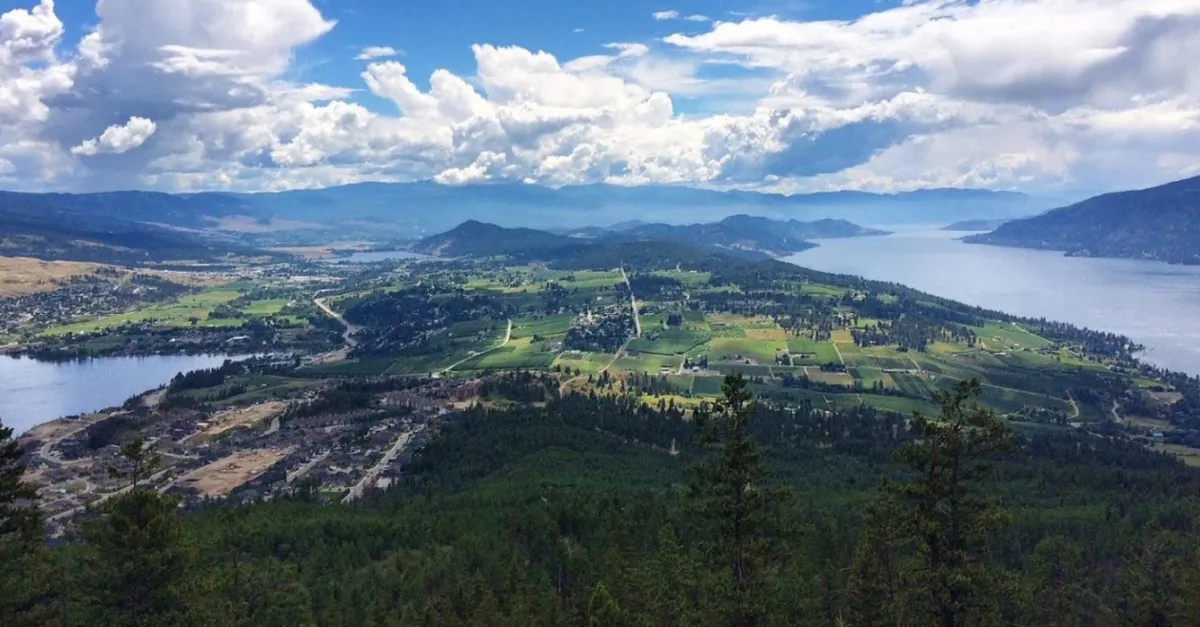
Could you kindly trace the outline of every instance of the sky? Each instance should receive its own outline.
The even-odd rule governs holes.
[[[622,0],[613,3],[543,0],[0,0],[0,188],[28,191],[89,191],[117,189],[270,191],[371,181],[518,182],[556,186],[593,183],[666,184],[793,193],[847,189],[888,192],[937,187],[989,188],[1047,194],[1136,189],[1200,173],[1200,0]]]

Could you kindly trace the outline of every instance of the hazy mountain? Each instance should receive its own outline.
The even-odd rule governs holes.
[[[969,236],[964,242],[1059,250],[1073,256],[1121,257],[1159,260],[1173,263],[1200,264],[1200,176],[1148,189],[1105,194],[1031,218],[1006,223],[991,233]]]
[[[1009,221],[1004,219],[988,220],[976,219],[978,220],[968,220],[956,222],[943,227],[942,230],[949,231],[993,231]]]
[[[449,186],[428,182],[408,183],[364,183],[320,189],[248,194],[217,192],[173,195],[150,192],[115,192],[95,194],[7,194],[22,197],[23,204],[77,211],[101,217],[185,227],[247,231],[234,225],[259,224],[273,229],[358,231],[402,238],[441,231],[468,220],[481,220],[507,226],[537,225],[542,228],[572,228],[637,220],[676,224],[714,221],[734,213],[808,221],[826,218],[844,219],[861,224],[942,224],[963,219],[1028,217],[1053,205],[1022,194],[981,190],[939,189],[890,194],[855,192],[831,192],[788,196],[744,191],[716,191],[661,185],[630,187],[607,185],[582,185],[555,189],[525,184],[488,184]]]
[[[822,220],[811,222],[773,220],[768,218],[744,215],[735,215],[714,223],[685,225],[645,224],[605,235],[606,239],[616,241],[639,240],[653,240],[705,245],[725,249],[751,250],[780,255],[798,252],[817,246],[808,239],[851,237],[886,234],[885,231],[865,228],[843,220]]]
[[[768,255],[783,255],[801,251],[817,246],[806,239],[879,235],[887,232],[862,227],[842,220],[822,220],[809,223],[794,220],[782,221],[738,214],[714,223],[682,225],[632,223],[622,230],[615,230],[611,227],[591,227],[565,232],[554,233],[526,228],[508,228],[471,219],[448,231],[422,239],[411,248],[416,252],[445,256],[531,256],[555,254],[562,249],[636,242],[665,242],[685,244],[705,250],[752,254],[756,259]]]
[[[184,223],[199,227],[191,211],[182,207],[188,203],[178,197],[140,192],[80,196],[23,194],[0,192],[0,255],[33,257],[43,259],[130,263],[170,260],[209,260],[228,254],[262,254],[262,252],[222,237],[185,228],[158,226],[159,222]]]
[[[412,247],[413,252],[450,257],[470,256],[477,257],[506,256],[520,254],[536,254],[540,252],[555,250],[578,244],[568,237],[528,228],[506,228],[493,224],[470,220],[448,231],[422,239]]]

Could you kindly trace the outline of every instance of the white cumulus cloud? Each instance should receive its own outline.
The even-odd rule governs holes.
[[[416,50],[400,62],[396,48],[361,47],[362,72],[334,85],[297,81],[306,75],[296,56],[337,27],[308,0],[97,0],[94,24],[76,41],[68,41],[53,0],[24,0],[26,5],[0,14],[0,187],[40,190],[125,188],[274,190],[372,180],[434,180],[452,185],[493,179],[554,185],[602,182],[625,184],[659,183],[797,191],[849,188],[891,190],[950,185],[1040,190],[1142,186],[1195,173],[1200,162],[1200,36],[1200,3],[1195,0],[911,0],[846,21],[737,16],[727,23],[665,9],[652,16],[687,28],[656,41],[617,41],[575,58],[513,45],[471,46],[474,69],[414,74]],[[383,101],[362,103],[351,97],[364,89]]]
[[[126,124],[109,126],[99,137],[86,140],[71,149],[71,154],[81,156],[93,156],[103,154],[121,154],[138,147],[145,143],[155,132],[157,127],[154,121],[140,117],[131,117]]]

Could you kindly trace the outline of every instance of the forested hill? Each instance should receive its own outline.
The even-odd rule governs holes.
[[[949,394],[942,420],[911,419],[862,407],[829,411],[809,403],[788,409],[749,405],[744,380],[727,383],[726,410],[689,421],[674,403],[654,408],[618,394],[562,394],[550,375],[518,374],[487,380],[479,392],[485,402],[451,416],[388,493],[371,493],[362,506],[321,504],[322,493],[303,485],[273,501],[238,507],[216,503],[181,513],[173,497],[139,485],[99,505],[72,543],[51,550],[40,545],[33,511],[0,507],[0,625],[460,626],[791,625],[802,627],[970,625],[1191,627],[1200,608],[1200,546],[1196,539],[1198,475],[1179,464],[1120,439],[1075,432],[1013,434],[989,413],[969,405],[971,385]],[[20,477],[19,452],[0,428],[0,470],[3,477]],[[2,481],[0,505],[33,495],[23,483]],[[141,445],[125,447],[131,464],[150,455]]]
[[[624,227],[600,228],[596,227],[560,234],[526,228],[507,228],[470,219],[449,231],[422,239],[413,246],[414,252],[453,257],[481,257],[502,256],[541,260],[576,255],[582,248],[637,242],[671,242],[711,251],[726,251],[745,258],[761,259],[769,255],[784,255],[815,247],[806,239],[854,237],[885,234],[885,231],[867,228],[842,220],[823,220],[808,222],[793,220],[783,221],[745,215],[735,215],[714,223],[681,225],[635,223]]]
[[[990,233],[966,237],[964,241],[973,243],[1060,250],[1072,256],[1113,257],[1148,259],[1184,264],[1200,264],[1200,176],[1148,189],[1106,194],[1035,217],[1006,223]]]
[[[746,215],[734,215],[715,223],[680,225],[656,224],[644,224],[603,235],[601,239],[612,241],[635,240],[651,240],[668,241],[728,249],[738,249],[760,251],[775,254],[788,254],[805,250],[816,246],[808,239],[856,237],[886,234],[885,231],[865,228],[847,221],[830,219],[808,222],[793,220],[784,221]]]
[[[448,257],[481,257],[543,254],[573,245],[572,240],[568,237],[528,228],[507,228],[474,220],[468,220],[451,230],[422,239],[412,247],[413,252]]]

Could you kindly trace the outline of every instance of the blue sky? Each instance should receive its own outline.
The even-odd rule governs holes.
[[[1189,0],[785,0],[580,3],[555,1],[407,0],[9,0],[0,5],[0,188],[36,190],[87,190],[120,188],[265,190],[323,186],[365,180],[435,180],[446,185],[502,180],[555,186],[598,182],[750,189],[787,193],[840,189],[895,191],[933,187],[979,187],[1053,194],[1147,186],[1200,173],[1200,65],[1200,3]]]

